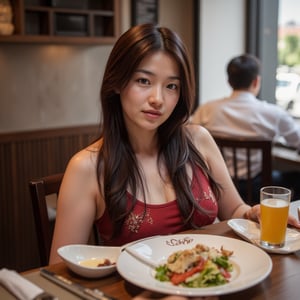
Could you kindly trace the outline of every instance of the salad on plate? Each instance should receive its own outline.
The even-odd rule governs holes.
[[[194,248],[177,251],[171,254],[168,258],[166,263],[157,267],[155,271],[155,278],[160,281],[165,282],[169,282],[176,286],[193,287],[191,288],[209,287],[223,285],[229,282],[230,280],[233,269],[233,265],[229,258],[233,253],[233,251],[226,250],[222,247],[218,249],[201,244],[197,244]]]

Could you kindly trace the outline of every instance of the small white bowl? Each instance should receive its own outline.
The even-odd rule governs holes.
[[[101,246],[85,245],[75,244],[61,247],[57,251],[59,255],[70,269],[77,274],[89,278],[98,278],[106,276],[116,271],[116,263],[121,251],[121,247],[111,247]],[[82,261],[93,260],[100,260],[102,259],[109,259],[112,264],[107,266],[98,266],[92,267],[81,265]]]

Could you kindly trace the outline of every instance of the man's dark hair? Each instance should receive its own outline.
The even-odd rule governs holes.
[[[236,90],[245,89],[249,88],[254,79],[260,74],[260,62],[257,57],[249,54],[245,54],[234,58],[228,63],[227,67],[228,81],[232,88]]]

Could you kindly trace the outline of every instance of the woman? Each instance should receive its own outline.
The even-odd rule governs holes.
[[[131,28],[121,36],[115,45],[109,57],[103,79],[101,91],[102,119],[102,131],[101,138],[75,155],[68,164],[59,195],[56,222],[50,258],[50,264],[58,262],[57,249],[63,245],[87,243],[92,226],[96,224],[102,241],[106,245],[120,245],[145,237],[160,234],[172,234],[180,231],[213,223],[215,219],[246,218],[257,220],[259,216],[259,206],[251,207],[243,202],[234,186],[218,148],[209,133],[201,126],[186,124],[194,104],[195,90],[193,70],[185,47],[178,35],[166,28],[146,24]],[[290,224],[300,227],[295,219],[290,218]]]

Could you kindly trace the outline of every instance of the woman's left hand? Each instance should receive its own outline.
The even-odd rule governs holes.
[[[252,206],[245,214],[245,218],[259,223],[260,221],[260,204],[259,204]]]

